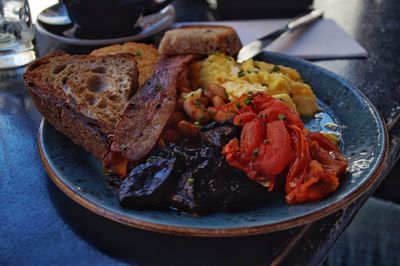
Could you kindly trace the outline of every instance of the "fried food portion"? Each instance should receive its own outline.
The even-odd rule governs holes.
[[[156,69],[155,73],[131,99],[120,120],[117,122],[113,136],[113,141],[110,149],[103,162],[106,168],[122,177],[126,176],[127,170],[127,163],[136,163],[143,159],[153,148],[156,144],[163,130],[175,109],[176,105],[177,91],[177,80],[180,73],[185,67],[194,57],[191,55],[175,56],[161,59]]]
[[[159,59],[159,54],[157,49],[152,45],[142,43],[128,42],[123,44],[117,44],[100,48],[92,51],[90,55],[101,56],[115,54],[125,53],[129,53],[135,55],[137,61],[137,65],[139,73],[139,77],[138,82],[141,87],[147,79],[148,80],[152,75],[154,71],[155,65]]]

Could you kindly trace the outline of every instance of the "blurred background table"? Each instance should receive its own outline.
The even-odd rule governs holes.
[[[399,194],[395,192],[399,167],[396,163],[400,155],[400,106],[400,56],[399,51],[400,35],[399,6],[396,0],[379,1],[369,0],[316,0],[314,6],[325,12],[325,17],[333,19],[369,52],[368,58],[318,61],[313,62],[347,79],[364,92],[373,102],[384,118],[389,131],[390,141],[389,157],[386,163],[384,172],[377,183],[359,199],[347,208],[306,226],[271,234],[236,238],[192,238],[159,234],[131,228],[108,220],[91,213],[64,195],[48,178],[37,154],[36,138],[41,116],[34,107],[24,87],[21,75],[23,68],[14,72],[1,72],[0,89],[0,184],[0,265],[48,264],[65,265],[108,265],[112,264],[151,265],[263,265],[272,263],[276,265],[316,265],[320,264],[361,207],[382,182],[376,195],[398,201]],[[176,21],[202,21],[222,18],[210,10],[206,1],[197,0],[193,1],[175,0],[174,5],[177,12]],[[74,53],[85,53],[94,48],[74,47],[59,43],[37,33],[37,45],[40,56],[58,48]]]

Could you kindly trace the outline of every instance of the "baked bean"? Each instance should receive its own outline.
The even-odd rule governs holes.
[[[200,103],[201,104],[204,106],[207,106],[209,101],[208,100],[206,97],[203,96],[198,99],[198,100]]]
[[[184,120],[181,120],[177,126],[177,128],[178,132],[183,136],[190,139],[195,139],[199,137],[199,128],[195,125],[194,124]]]
[[[225,101],[221,98],[223,97],[218,96],[214,96],[212,99],[212,103],[214,107],[219,107],[225,104]]]
[[[212,101],[212,98],[215,96],[210,90],[206,89],[205,91],[204,89],[203,95],[210,101]]]
[[[225,102],[229,101],[228,100],[228,96],[224,87],[221,86],[216,84],[210,84],[207,89],[211,91],[215,96],[218,96],[222,97]]]
[[[183,102],[183,108],[185,112],[193,121],[197,121],[201,123],[205,123],[211,119],[211,115],[205,107],[205,106],[201,104],[198,100],[194,100],[189,98]]]
[[[171,115],[170,119],[168,120],[168,124],[171,125],[175,125],[179,123],[180,121],[185,119],[185,114],[182,114],[184,113],[178,111],[174,111]]]

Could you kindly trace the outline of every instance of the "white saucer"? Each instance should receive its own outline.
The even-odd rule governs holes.
[[[143,39],[151,36],[165,29],[170,26],[173,22],[175,18],[175,9],[172,5],[168,5],[163,9],[156,13],[141,17],[136,24],[141,28],[141,31],[136,34],[128,36],[116,38],[102,39],[83,39],[71,36],[70,32],[75,29],[73,28],[76,26],[72,26],[68,29],[67,29],[61,34],[53,32],[43,26],[39,21],[35,24],[36,28],[40,33],[44,35],[52,38],[64,43],[76,45],[89,46],[106,45],[116,43],[120,43],[130,41],[135,41]]]

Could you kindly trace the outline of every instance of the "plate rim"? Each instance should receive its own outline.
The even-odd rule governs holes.
[[[342,198],[336,202],[319,210],[319,211],[311,213],[286,221],[271,224],[248,227],[237,227],[220,229],[210,228],[196,228],[188,226],[183,227],[152,222],[143,221],[139,219],[125,216],[107,209],[81,196],[67,185],[59,175],[53,169],[46,156],[43,140],[43,130],[45,123],[45,118],[42,119],[38,132],[38,150],[41,160],[46,172],[54,183],[68,196],[76,202],[90,211],[101,216],[123,224],[137,228],[160,233],[176,235],[204,237],[228,237],[245,236],[261,234],[284,230],[304,225],[310,222],[318,220],[346,207],[353,202],[372,186],[384,170],[384,163],[388,155],[388,132],[381,115],[364,93],[354,86],[348,81],[332,72],[313,64],[307,60],[279,53],[267,52],[263,53],[280,56],[292,60],[294,59],[304,64],[313,66],[344,83],[362,97],[368,104],[377,118],[377,127],[382,129],[383,146],[382,147],[383,151],[376,165],[375,171],[370,174],[370,176],[366,182],[357,188],[350,194]]]
[[[46,36],[67,44],[77,45],[84,46],[91,46],[106,45],[125,42],[130,41],[137,41],[151,36],[158,33],[167,28],[174,22],[176,15],[176,11],[173,5],[169,4],[163,9],[170,9],[166,12],[170,12],[171,14],[170,18],[163,24],[143,34],[140,33],[123,37],[104,39],[82,39],[70,38],[63,36],[58,35],[45,29],[40,23],[39,21],[36,21],[35,26],[38,31],[42,34]]]

